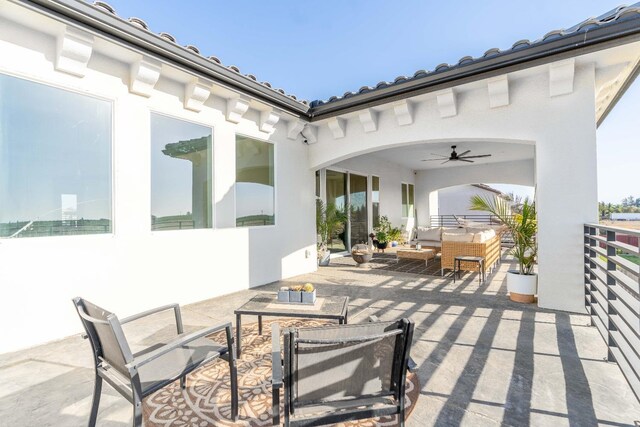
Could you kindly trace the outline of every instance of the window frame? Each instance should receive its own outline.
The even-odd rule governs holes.
[[[234,151],[235,155],[234,174],[233,194],[234,202],[234,226],[231,228],[242,229],[266,229],[278,226],[278,219],[279,215],[278,210],[278,165],[277,156],[278,150],[275,142],[262,138],[240,132],[234,132]],[[239,226],[236,224],[237,220],[237,137],[239,136],[273,145],[273,164],[274,194],[273,199],[274,219],[273,224],[263,225],[259,225]]]
[[[406,182],[401,180],[401,219],[415,219],[416,215],[415,202],[415,184]],[[411,212],[409,210],[410,202],[409,204],[410,199],[409,196],[411,187],[413,190],[413,208]],[[405,216],[403,211],[404,209],[404,204],[402,203],[402,199],[403,195],[406,196],[407,204],[406,203],[407,209],[407,216]],[[404,193],[403,188],[406,184],[406,193]]]

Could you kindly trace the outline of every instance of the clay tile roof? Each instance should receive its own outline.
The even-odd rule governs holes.
[[[486,51],[482,57],[476,57],[466,56],[462,58],[455,64],[450,64],[444,63],[440,64],[432,71],[419,70],[412,77],[400,76],[396,78],[391,83],[385,82],[378,83],[375,87],[365,91],[360,90],[360,93],[374,91],[390,87],[388,86],[400,85],[427,77],[430,77],[438,73],[465,67],[499,55],[506,55],[516,51],[523,50],[538,46],[544,43],[556,40],[574,35],[578,33],[585,33],[597,28],[627,19],[636,19],[640,18],[640,2],[630,6],[624,6],[618,7],[604,14],[594,18],[590,18],[574,26],[567,29],[558,29],[549,32],[539,39],[534,41],[524,40],[520,40],[514,43],[511,48],[503,51],[497,48],[493,48]],[[352,92],[347,92],[341,97],[337,96],[333,96],[326,100],[316,100],[311,102],[312,108],[335,102],[354,95]]]
[[[95,1],[92,6],[96,9],[110,14],[116,17],[122,21],[127,22],[150,33],[152,33],[147,23],[141,19],[136,17],[132,17],[128,19],[123,18],[117,14],[114,8],[107,3],[102,1]],[[217,57],[213,56],[204,57],[195,45],[188,44],[182,48],[216,64],[223,65]],[[240,74],[240,70],[235,65],[231,65],[226,67],[234,71],[243,77],[249,80],[256,81],[256,77],[250,74],[246,75]],[[173,43],[177,43],[175,38],[170,33],[162,32],[156,36]],[[290,94],[286,94],[284,90],[278,88],[277,92],[283,94],[301,104],[308,105],[308,102],[303,101]],[[267,83],[262,83],[266,87],[271,88],[271,85]]]

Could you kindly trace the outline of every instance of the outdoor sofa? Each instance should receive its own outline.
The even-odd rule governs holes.
[[[412,246],[419,244],[425,249],[431,249],[441,253],[441,269],[453,269],[455,256],[470,256],[483,257],[485,268],[490,270],[499,262],[501,253],[501,239],[499,226],[476,224],[474,226],[453,228],[433,227],[429,228],[417,227],[414,233],[414,237],[410,242]],[[478,271],[479,264],[470,262],[462,262],[460,266],[462,270],[473,271]]]

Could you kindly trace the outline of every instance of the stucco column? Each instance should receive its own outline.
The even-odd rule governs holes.
[[[593,66],[577,69],[573,94],[550,98],[551,110],[539,131],[540,138],[536,143],[536,202],[539,229],[538,234],[538,286],[539,306],[549,308],[584,313],[583,245],[583,223],[597,221],[597,166],[595,114],[594,71]]]

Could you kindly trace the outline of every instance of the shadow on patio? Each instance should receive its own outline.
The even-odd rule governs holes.
[[[345,295],[350,297],[350,323],[364,322],[370,314],[386,320],[409,316],[416,324],[412,356],[419,366],[421,396],[408,422],[409,426],[510,425],[632,426],[634,420],[640,418],[640,406],[616,364],[606,362],[606,346],[587,316],[540,309],[532,305],[519,305],[508,300],[504,284],[505,274],[510,265],[507,261],[484,283],[479,286],[476,274],[468,274],[454,284],[451,278],[355,267],[351,258],[339,258],[317,272],[259,288],[201,302],[184,307],[183,314],[187,330],[233,319],[233,310],[258,291],[274,291],[285,283],[314,282],[320,295]],[[41,425],[76,426],[86,423],[93,381],[90,350],[87,343],[76,336],[28,350],[0,356],[0,418],[5,425]],[[98,425],[123,426],[130,422],[130,405],[105,386]],[[171,312],[138,324],[135,331],[126,331],[131,341],[143,344],[152,337],[171,333]]]

